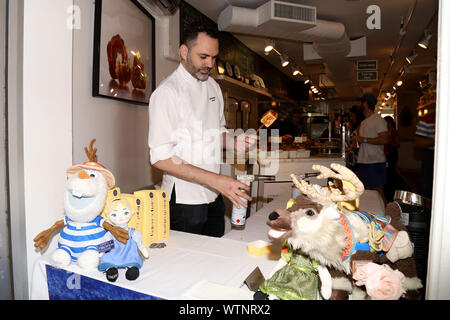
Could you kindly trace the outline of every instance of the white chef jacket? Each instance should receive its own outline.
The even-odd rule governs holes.
[[[170,158],[175,155],[188,163],[200,168],[216,173],[220,172],[222,145],[222,133],[227,132],[225,125],[223,97],[220,87],[211,76],[205,81],[200,81],[195,78],[180,64],[176,70],[165,79],[161,83],[151,96],[149,104],[149,131],[148,140],[150,151],[150,158],[151,164]],[[176,202],[184,204],[203,204],[212,202],[218,197],[218,192],[205,186],[175,177],[164,172],[161,188],[167,190],[170,196],[175,183]]]

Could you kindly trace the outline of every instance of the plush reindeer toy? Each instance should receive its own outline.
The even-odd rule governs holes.
[[[270,296],[282,299],[315,299],[320,297],[324,299],[364,299],[397,299],[401,298],[414,299],[418,298],[417,289],[421,288],[420,280],[416,277],[414,261],[412,257],[412,246],[405,228],[401,223],[398,211],[392,216],[379,215],[346,209],[344,204],[355,200],[363,194],[364,186],[354,173],[347,168],[338,164],[331,164],[331,169],[318,165],[312,166],[313,170],[320,171],[319,179],[331,178],[343,182],[340,189],[330,182],[326,187],[310,184],[303,180],[298,181],[296,175],[290,175],[294,183],[303,194],[291,201],[287,209],[279,209],[269,215],[267,223],[271,229],[268,234],[270,239],[281,239],[287,248],[287,255],[282,255],[284,264],[280,263],[281,268],[275,271],[255,295],[255,300]],[[392,203],[387,206],[390,212],[396,204]],[[309,281],[298,281],[308,277]],[[381,279],[390,279],[386,283]]]

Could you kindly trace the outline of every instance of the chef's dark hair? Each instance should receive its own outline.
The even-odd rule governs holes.
[[[218,29],[210,26],[202,25],[192,25],[188,27],[187,27],[182,38],[181,44],[185,44],[189,47],[190,42],[197,40],[198,34],[203,32],[207,34],[210,38],[218,39],[219,33]]]

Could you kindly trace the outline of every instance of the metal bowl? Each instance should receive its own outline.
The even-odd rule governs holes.
[[[425,204],[424,198],[421,196],[417,194],[411,192],[400,190],[396,190],[394,194],[394,201],[399,201],[406,204],[412,205],[421,206]]]

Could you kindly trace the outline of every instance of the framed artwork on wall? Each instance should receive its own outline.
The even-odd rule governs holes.
[[[136,0],[120,0],[108,1],[96,0],[95,5],[94,40],[93,83],[93,96],[121,100],[133,103],[148,105],[150,96],[155,87],[155,19]]]

